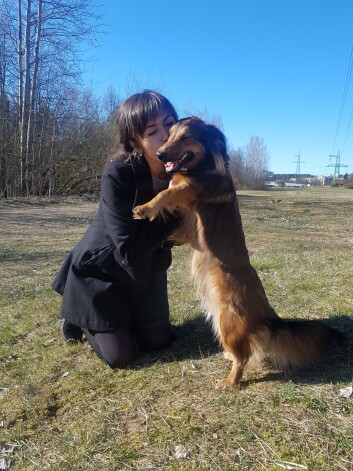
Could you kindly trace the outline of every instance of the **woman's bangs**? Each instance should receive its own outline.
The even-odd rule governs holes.
[[[142,135],[147,125],[150,120],[155,120],[159,116],[164,113],[170,114],[177,120],[176,112],[168,100],[163,97],[156,95],[149,95],[146,100],[142,103],[140,115],[140,119],[138,125],[138,134]]]

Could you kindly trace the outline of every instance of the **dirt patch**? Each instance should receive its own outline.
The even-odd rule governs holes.
[[[69,203],[51,204],[43,204],[39,203],[31,204],[21,203],[0,205],[0,242],[6,242],[6,239],[15,235],[29,235],[47,229],[54,230],[62,225],[66,226],[71,225],[84,225],[88,226],[98,211],[98,201],[89,202],[85,201],[81,201],[74,204]]]
[[[54,203],[44,204],[40,202],[30,203],[26,201],[11,204],[0,202],[0,255],[2,259],[14,262],[20,252],[27,258],[48,258],[50,253],[55,249],[58,259],[62,259],[66,251],[70,250],[82,236],[97,213],[98,207],[98,201],[77,201],[73,203],[70,199],[69,203]]]
[[[45,204],[46,203],[36,203],[16,202],[18,201],[11,203],[0,203],[0,224],[4,223],[15,222],[21,225],[21,221],[28,223],[28,222],[35,223],[36,220],[47,220],[47,221],[64,219],[68,217],[85,218],[96,213],[98,209],[98,201],[78,201],[65,203],[65,202]]]

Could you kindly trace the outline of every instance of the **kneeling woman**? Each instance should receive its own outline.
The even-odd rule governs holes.
[[[177,121],[177,114],[170,102],[160,94],[150,91],[145,91],[131,96],[118,107],[117,119],[118,135],[122,151],[106,165],[102,176],[101,193],[98,214],[81,240],[69,254],[52,284],[54,290],[62,295],[61,314],[64,318],[63,335],[67,341],[80,341],[84,333],[97,355],[113,368],[125,367],[136,358],[138,349],[149,350],[165,348],[171,343],[166,269],[171,265],[171,250],[164,241],[177,223],[172,216],[166,221],[133,220],[132,208],[148,201],[158,192],[168,187],[169,182],[163,164],[156,158],[156,151],[167,141],[169,128]]]

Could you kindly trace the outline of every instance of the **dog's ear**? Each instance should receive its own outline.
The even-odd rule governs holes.
[[[224,174],[229,161],[229,157],[227,153],[227,146],[226,139],[224,135],[215,125],[207,124],[208,133],[209,139],[209,147],[211,151],[212,149],[212,154],[214,159],[216,170],[219,174]]]
[[[223,133],[215,126],[211,124],[207,124],[210,140],[215,144],[216,144],[218,148],[218,152],[223,156],[223,158],[227,159],[228,157],[226,149],[227,146],[226,139]]]

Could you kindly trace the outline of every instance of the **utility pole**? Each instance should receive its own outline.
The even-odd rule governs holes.
[[[329,156],[331,161],[331,158],[335,158],[336,160],[335,164],[331,164],[326,166],[329,167],[334,167],[334,171],[333,180],[332,184],[334,185],[339,182],[340,168],[343,167],[348,167],[348,165],[342,164],[340,162],[340,152],[338,149],[338,153],[335,155],[331,155]]]
[[[301,173],[300,166],[301,163],[307,163],[303,161],[301,161],[300,152],[300,150],[298,154],[293,156],[297,157],[297,161],[291,163],[296,163],[296,180],[300,177]]]

